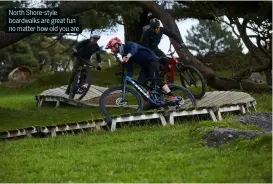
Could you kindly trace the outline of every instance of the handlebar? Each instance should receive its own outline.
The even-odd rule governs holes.
[[[175,50],[172,52],[171,50],[167,51],[171,53],[165,55],[169,56],[173,57],[173,56],[175,52]]]
[[[81,59],[79,60],[83,61],[83,66],[87,66],[94,69],[99,70],[101,70],[101,67],[100,66],[96,66],[92,64],[87,62],[83,59],[79,57],[76,58]]]
[[[165,55],[169,56],[173,57],[173,56],[175,52],[175,49],[172,53],[171,48],[172,44],[170,42],[169,51],[168,49],[168,54]],[[180,49],[182,49],[182,45],[180,43]],[[169,54],[169,52],[170,52],[170,53]]]

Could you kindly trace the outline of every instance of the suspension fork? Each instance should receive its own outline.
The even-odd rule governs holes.
[[[184,83],[187,83],[190,87],[191,83],[186,80],[184,75],[183,72],[182,73],[178,66],[177,64],[176,66],[177,70],[179,71],[180,79],[181,81],[183,78]],[[191,74],[190,72],[189,75],[191,79],[190,80],[193,78],[194,78]],[[184,66],[181,62],[181,66],[184,67]],[[187,70],[186,71],[187,73]]]
[[[126,95],[125,97],[126,93],[126,88],[127,80],[126,76],[123,75],[122,78],[122,103],[124,101],[128,101],[126,99]]]

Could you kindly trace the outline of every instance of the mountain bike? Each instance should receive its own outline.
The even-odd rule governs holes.
[[[124,72],[124,64],[122,64],[122,71],[114,74],[117,76],[121,76],[121,85],[112,87],[106,90],[101,96],[99,100],[99,105],[100,109],[107,119],[107,123],[111,122],[111,116],[116,115],[132,113],[141,112],[143,107],[143,102],[142,97],[158,108],[169,106],[174,106],[172,107],[178,108],[182,106],[186,103],[191,105],[195,107],[196,106],[196,102],[194,97],[189,90],[181,86],[174,84],[168,84],[169,87],[174,95],[180,97],[179,101],[171,102],[167,100],[167,94],[159,87],[152,82],[150,86],[142,83],[135,80],[129,76]],[[126,85],[130,83],[132,85]]]
[[[164,67],[161,72],[161,76],[162,80],[166,83],[173,83],[175,80],[175,72],[179,72],[180,81],[182,86],[189,89],[196,99],[199,99],[203,97],[206,91],[205,86],[206,88],[206,84],[204,79],[201,73],[195,68],[193,66],[185,65],[181,62],[179,62],[177,58],[173,55],[176,51],[171,52],[171,45],[170,47],[167,56],[171,56],[170,57],[166,57],[170,60],[168,62]],[[159,59],[164,59],[163,57]]]
[[[99,70],[98,67],[95,66],[90,64],[84,63],[78,70],[76,76],[75,76],[70,88],[69,95],[69,99],[75,99],[75,95],[77,97],[76,100],[81,100],[86,94],[90,88],[92,81],[92,79],[88,72],[88,68],[91,68]]]

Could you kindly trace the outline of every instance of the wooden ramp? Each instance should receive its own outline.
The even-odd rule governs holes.
[[[96,104],[87,103],[91,100],[89,99],[99,98],[101,95],[107,88],[94,85],[92,85],[87,93],[84,98],[79,101],[78,99],[80,95],[76,94],[75,97],[76,100],[68,98],[68,95],[65,94],[65,91],[67,87],[67,85],[57,88],[51,89],[49,89],[43,92],[35,97],[37,101],[37,105],[38,107],[42,107],[43,103],[48,102],[54,102],[56,103],[56,107],[59,107],[61,102],[64,103],[80,107],[99,106]]]
[[[231,112],[238,112],[243,114],[252,111],[250,110],[256,111],[256,100],[248,94],[243,92],[223,91],[216,91],[212,92],[207,92],[203,98],[197,101],[197,107],[192,107],[187,101],[181,109],[157,110],[146,111],[139,113],[115,115],[112,118],[112,123],[110,127],[110,131],[115,131],[118,123],[129,122],[134,122],[149,121],[153,119],[158,120],[164,127],[168,124],[173,125],[175,122],[175,118],[180,117],[198,115],[206,115],[214,121],[222,120],[222,113]],[[77,122],[73,122],[51,126],[37,127],[34,126],[21,129],[9,130],[0,132],[0,139],[11,139],[21,137],[30,137],[36,135],[44,135],[55,136],[59,134],[75,133],[87,131],[95,131],[108,126],[104,118],[101,119],[97,119],[85,120]],[[90,99],[99,97],[100,95],[106,88],[102,88],[97,86],[92,86],[89,96],[88,96],[76,105],[83,104],[87,107],[94,105],[86,103]],[[53,91],[47,90],[37,97],[43,97],[48,102],[52,96],[52,100],[57,99],[67,99],[66,95],[61,97],[60,93],[55,96],[49,93]],[[65,102],[74,105],[72,102],[67,101]],[[67,88],[63,87],[62,92]],[[92,93],[92,91],[96,91],[96,93]]]

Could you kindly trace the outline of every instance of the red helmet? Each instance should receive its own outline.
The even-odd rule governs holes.
[[[110,40],[105,48],[106,49],[108,49],[112,47],[116,44],[121,44],[122,43],[120,39],[116,37],[115,37]]]

